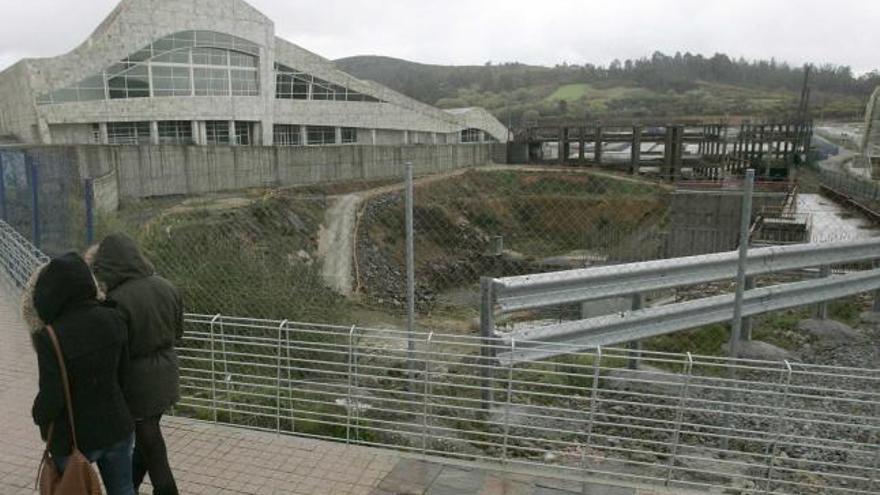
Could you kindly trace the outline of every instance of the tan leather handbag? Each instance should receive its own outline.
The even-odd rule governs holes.
[[[46,330],[53,345],[58,362],[64,388],[66,407],[73,449],[63,473],[59,473],[48,449],[54,430],[54,423],[50,425],[47,434],[47,442],[37,477],[37,485],[40,495],[101,495],[101,484],[96,472],[91,464],[78,448],[70,386],[65,363],[58,339],[52,326],[47,326]]]

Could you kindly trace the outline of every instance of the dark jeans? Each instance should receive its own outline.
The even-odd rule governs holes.
[[[136,493],[144,480],[145,476],[149,474],[151,483],[154,488],[154,495],[178,495],[178,490],[168,462],[166,446],[160,428],[161,415],[153,417],[137,420],[135,424],[135,442],[133,458],[133,485]]]
[[[131,483],[132,475],[132,447],[134,439],[134,434],[125,440],[111,447],[90,452],[84,454],[90,462],[97,463],[101,477],[108,495],[135,495],[135,491]],[[62,473],[66,467],[69,457],[55,457],[56,468]]]

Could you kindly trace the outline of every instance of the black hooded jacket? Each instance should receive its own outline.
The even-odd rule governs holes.
[[[93,270],[99,281],[105,284],[109,299],[115,303],[128,329],[130,362],[126,380],[128,405],[135,419],[144,419],[162,414],[179,399],[179,366],[174,344],[183,336],[183,307],[180,293],[171,283],[155,274],[153,266],[143,257],[134,240],[122,234],[114,234],[106,238],[99,246],[93,264]]]
[[[81,451],[88,452],[116,445],[132,433],[134,425],[124,397],[124,371],[128,366],[126,327],[115,310],[98,302],[95,281],[86,263],[77,254],[68,254],[51,261],[39,274],[33,292],[33,304],[37,314],[44,323],[53,326],[61,346],[70,383],[78,445]],[[45,441],[49,424],[54,424],[54,431],[48,448],[54,456],[65,456],[71,453],[72,444],[59,365],[47,330],[43,328],[33,334],[33,342],[38,356],[39,372],[39,391],[33,405],[32,415]]]

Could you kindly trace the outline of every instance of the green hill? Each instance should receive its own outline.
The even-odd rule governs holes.
[[[477,66],[446,66],[422,64],[388,57],[362,56],[336,60],[336,66],[359,78],[372,80],[424,102],[444,108],[483,106],[503,121],[515,124],[544,117],[591,118],[652,117],[708,115],[762,115],[790,114],[798,107],[804,70],[773,62],[733,60],[721,54],[708,58],[688,54],[672,57],[657,53],[650,59],[614,63],[608,67],[563,65],[554,67],[533,66],[515,63]],[[866,99],[873,87],[880,83],[880,75],[874,73],[856,78],[847,67],[823,66],[812,71],[813,109],[815,116],[853,118],[863,112]]]

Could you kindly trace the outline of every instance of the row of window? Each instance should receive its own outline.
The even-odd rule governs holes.
[[[358,141],[358,128],[341,128],[341,141],[337,143],[336,128],[331,126],[307,126],[276,124],[273,129],[273,141],[276,146],[331,145],[338,144],[356,144]]]
[[[337,85],[281,64],[275,64],[276,78],[276,99],[339,101],[381,102],[381,100],[349,89],[343,86]]]
[[[206,144],[221,145],[228,145],[233,144],[247,146],[253,144],[254,122],[235,121],[235,136],[230,135],[230,121],[205,121],[205,128]],[[150,122],[118,122],[107,124],[107,136],[108,144],[119,145],[145,145],[151,143]],[[196,143],[193,133],[193,126],[191,121],[161,121],[157,123],[159,144],[168,144],[191,145]],[[99,124],[93,124],[93,131],[96,142],[100,142],[100,128]]]
[[[341,142],[337,142],[336,128],[329,126],[314,126],[282,125],[274,125],[274,142],[276,146],[286,146],[352,144],[358,143],[358,128],[341,128]],[[234,137],[230,134],[230,121],[205,121],[205,145],[233,145],[248,146],[253,144],[254,122],[236,121]],[[107,138],[109,144],[120,145],[146,145],[151,143],[151,131],[149,122],[118,122],[107,124]],[[193,145],[196,141],[193,134],[193,125],[191,121],[161,121],[157,123],[159,144]],[[99,124],[93,124],[93,131],[96,142],[101,142]]]
[[[163,38],[119,62],[108,67],[100,74],[86,78],[73,85],[37,97],[37,104],[42,105],[115,99],[200,96],[256,96],[260,95],[259,61],[259,48],[256,44],[233,36],[206,31],[186,31]],[[381,102],[375,98],[329,82],[280,64],[276,64],[276,99]]]

